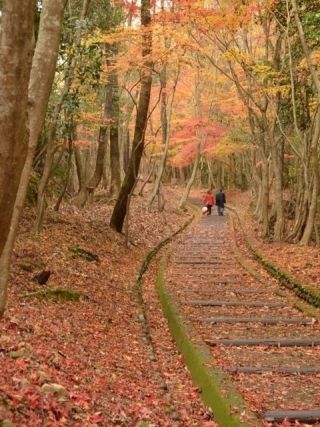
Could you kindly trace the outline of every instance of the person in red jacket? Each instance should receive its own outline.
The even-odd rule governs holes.
[[[205,195],[204,195],[203,199],[203,203],[207,208],[207,215],[211,215],[211,211],[212,207],[214,204],[214,199],[211,191],[209,189]]]

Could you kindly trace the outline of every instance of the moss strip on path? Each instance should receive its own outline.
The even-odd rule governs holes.
[[[148,252],[143,260],[141,265],[138,271],[135,283],[134,290],[137,300],[140,311],[139,317],[139,321],[141,322],[145,339],[149,347],[149,356],[150,360],[156,360],[156,351],[155,346],[152,340],[149,322],[147,316],[146,309],[143,297],[143,290],[142,288],[144,279],[144,275],[148,269],[153,259],[164,246],[170,242],[174,237],[180,233],[190,225],[194,219],[194,215],[192,215],[181,227],[172,234],[162,240]],[[174,407],[174,404],[170,393],[169,393],[165,378],[159,370],[156,374],[160,383],[165,384],[164,390],[166,390],[169,397],[170,404]]]
[[[320,307],[320,293],[316,290],[294,277],[287,271],[268,260],[260,253],[253,246],[246,235],[238,213],[234,208],[228,206],[228,208],[234,215],[236,217],[243,236],[245,244],[252,254],[255,260],[259,262],[265,270],[279,281],[282,285],[291,290],[299,297],[311,305],[315,307]]]
[[[150,330],[144,304],[142,288],[143,282],[143,278],[144,274],[147,270],[152,260],[165,245],[172,241],[173,238],[179,234],[184,230],[191,224],[195,217],[193,214],[181,227],[172,234],[162,240],[148,252],[143,260],[141,265],[138,271],[135,283],[134,290],[137,300],[139,306],[141,311],[139,318],[143,326],[145,337],[147,341],[150,346],[152,352],[151,357],[155,359],[155,353],[153,345],[151,338]]]
[[[212,409],[215,419],[221,427],[229,427],[260,426],[261,424],[255,415],[248,407],[241,396],[233,386],[230,379],[221,369],[212,367],[213,360],[206,346],[201,342],[196,342],[196,338],[190,338],[196,336],[191,325],[179,314],[175,305],[166,289],[164,274],[167,263],[167,256],[159,269],[157,279],[157,291],[171,332],[190,372],[195,383],[201,391],[202,397],[205,404]]]
[[[180,228],[171,235],[167,237],[162,240],[153,248],[148,252],[141,265],[138,272],[137,278],[135,284],[135,290],[137,295],[138,301],[143,307],[142,286],[143,280],[143,276],[153,258],[155,257],[162,247],[169,243],[172,239],[180,233],[191,224],[195,217],[193,216],[187,220]]]

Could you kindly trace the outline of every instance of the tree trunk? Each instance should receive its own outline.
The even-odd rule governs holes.
[[[298,199],[294,226],[287,238],[288,241],[294,242],[298,242],[300,239],[304,230],[307,218],[308,212],[308,200],[312,197],[309,194],[309,190],[307,185],[302,185],[300,197]]]
[[[303,245],[308,245],[311,238],[314,227],[316,213],[317,211],[317,205],[319,190],[319,176],[317,168],[318,164],[317,160],[313,160],[316,166],[314,169],[314,176],[313,185],[310,204],[309,208],[308,215],[302,238],[301,237],[300,243]]]
[[[123,142],[123,168],[124,172],[126,172],[128,168],[129,164],[129,160],[130,154],[129,156],[130,150],[130,132],[128,128],[127,126]]]
[[[107,147],[106,140],[106,135],[107,131],[106,127],[102,126],[99,130],[98,141],[98,147],[95,165],[94,173],[90,179],[86,186],[89,192],[94,191],[97,187],[102,179],[105,162],[106,151]]]
[[[103,174],[102,179],[102,187],[105,191],[106,190],[109,188],[110,174],[110,158],[109,135],[109,131],[107,128],[106,137],[106,150],[104,158]]]
[[[118,195],[121,182],[120,163],[119,136],[119,113],[120,115],[119,106],[120,101],[119,92],[119,85],[117,71],[115,67],[115,59],[118,50],[116,46],[112,46],[108,45],[106,49],[107,54],[108,78],[107,85],[105,117],[111,120],[109,137],[110,143],[110,170],[111,174],[109,191],[111,195]]]
[[[269,231],[269,166],[267,158],[263,158],[262,163],[262,182],[261,205],[261,220],[263,227],[263,236],[265,237],[268,235]]]
[[[32,55],[33,25],[35,0],[27,0],[22,3],[18,0],[8,0],[4,2],[2,14],[0,49],[0,132],[1,136],[0,143],[0,210],[1,214],[0,225],[0,257],[5,256],[4,252],[10,230],[16,198],[23,169],[27,154],[27,143],[28,139],[27,122],[28,92]],[[3,313],[6,301],[6,285],[8,272],[0,270],[5,279],[1,278],[0,297],[0,316]]]
[[[133,102],[131,102],[130,109],[126,114],[126,118],[122,124],[121,129],[121,145],[122,157],[121,162],[122,160],[122,166],[121,170],[123,174],[125,174],[127,170],[129,165],[130,153],[130,135],[129,126],[135,105]],[[121,177],[121,183],[124,177],[124,176]]]
[[[84,167],[82,163],[81,154],[81,153],[78,147],[76,145],[74,148],[74,153],[75,159],[76,169],[78,180],[78,193],[80,193],[85,187],[85,178]]]
[[[47,204],[46,197],[46,190],[52,171],[55,155],[59,147],[54,143],[54,137],[56,133],[56,129],[50,131],[49,142],[47,148],[45,162],[44,167],[40,181],[38,189],[37,208],[37,213],[35,225],[35,231],[38,235],[42,229],[44,215],[46,208]]]
[[[103,176],[104,169],[105,165],[106,149],[106,135],[107,129],[104,125],[99,128],[98,142],[98,146],[95,164],[95,168],[93,174],[86,184],[86,180],[84,168],[81,159],[80,149],[76,151],[76,161],[78,173],[80,187],[78,195],[75,198],[75,204],[79,207],[84,207],[87,202],[89,194],[93,198],[94,191],[99,184]]]
[[[58,198],[54,208],[55,211],[58,211],[60,207],[62,201],[67,191],[68,184],[69,182],[72,164],[73,144],[73,140],[71,131],[68,136],[68,152],[67,167],[67,171],[63,188],[59,197]]]
[[[216,176],[217,182],[217,186],[219,189],[222,188],[221,170],[221,165],[219,159],[216,163],[216,169],[217,171]]]
[[[183,167],[179,167],[179,183],[183,185],[186,183],[186,177],[185,168]]]
[[[230,165],[228,172],[229,180],[229,188],[235,188],[237,180],[237,163],[235,154],[231,154],[229,157],[229,161]],[[241,174],[241,168],[240,170],[240,176]]]
[[[254,148],[251,152],[251,160],[252,176],[253,180],[252,185],[252,189],[253,195],[256,200],[255,205],[255,209],[253,214],[255,218],[259,218],[259,208],[261,205],[261,196],[262,192],[261,177],[257,166],[256,151]]]
[[[143,192],[145,187],[151,178],[154,173],[155,167],[155,161],[154,161],[151,166],[146,178],[145,179],[141,186],[138,194],[140,195],[138,196],[143,196]]]
[[[137,180],[136,180],[128,196],[127,201],[126,211],[127,211],[124,224],[125,232],[124,230],[125,238],[125,244],[127,248],[129,245],[129,235],[130,211],[130,206],[132,198],[135,188],[137,184]]]
[[[271,141],[271,151],[273,170],[274,175],[275,179],[274,195],[274,199],[276,215],[276,221],[274,229],[274,241],[281,241],[283,237],[284,227],[284,220],[283,199],[282,176],[282,165],[281,150],[276,146],[276,141]]]
[[[148,207],[150,208],[152,204],[160,189],[161,180],[163,175],[166,163],[169,148],[170,118],[168,121],[168,114],[170,115],[172,113],[167,111],[167,68],[165,63],[160,73],[161,97],[160,116],[161,122],[162,142],[164,147],[162,155],[158,169],[152,192],[148,202]]]
[[[185,190],[180,201],[179,206],[180,208],[184,208],[192,186],[195,179],[198,168],[200,161],[201,156],[200,151],[201,142],[199,141],[197,145],[197,150],[192,172],[191,176],[188,182]]]
[[[133,139],[131,157],[124,181],[121,187],[119,195],[111,217],[110,226],[118,232],[122,231],[124,221],[127,211],[127,201],[138,176],[139,168],[144,148],[145,131],[148,119],[148,111],[150,100],[152,81],[150,58],[147,58],[142,71],[140,96],[137,111],[134,135]],[[144,28],[149,27],[151,21],[150,8],[150,0],[142,0],[141,5],[141,23]],[[144,31],[142,37],[142,55],[144,58],[149,56],[151,52],[152,42],[152,36],[150,31]]]
[[[148,203],[148,207],[150,208],[155,198],[159,194],[161,182],[165,168],[169,150],[170,136],[171,119],[174,99],[176,87],[178,82],[179,75],[179,71],[178,69],[174,85],[173,90],[169,107],[168,108],[167,101],[167,96],[166,91],[163,98],[162,99],[161,108],[162,140],[164,148],[158,169],[154,187],[152,192]],[[164,67],[163,74],[161,82],[161,88],[165,91],[167,86],[166,75],[166,67]]]
[[[259,222],[263,224],[263,236],[267,236],[269,231],[269,183],[270,179],[269,174],[269,164],[268,159],[266,155],[265,145],[265,141],[261,140],[259,142],[259,152],[261,156],[261,178],[258,173],[254,168],[254,178],[258,185],[258,196],[257,205],[255,211],[255,215]],[[253,162],[255,167],[256,158],[254,152]]]
[[[257,220],[261,222],[260,218],[262,218],[262,213],[261,215],[262,209],[262,182],[261,179],[258,183],[257,181],[257,189],[255,197],[256,198],[256,202],[255,209],[253,215]]]
[[[207,160],[208,173],[209,177],[209,186],[208,186],[210,190],[212,190],[217,187],[216,181],[215,181],[212,168],[212,164],[210,160]]]

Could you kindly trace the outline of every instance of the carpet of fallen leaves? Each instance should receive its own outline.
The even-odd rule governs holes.
[[[114,232],[108,225],[112,207],[102,203],[80,210],[71,205],[64,205],[58,213],[50,209],[42,234],[37,238],[32,231],[33,211],[26,209],[21,225],[14,253],[10,278],[8,307],[0,323],[0,421],[6,420],[5,426],[138,426],[142,427],[161,426],[214,426],[211,416],[202,403],[198,391],[192,384],[189,374],[171,339],[153,288],[154,264],[146,282],[146,310],[154,351],[146,339],[140,308],[134,292],[135,276],[145,253],[160,240],[174,231],[189,218],[189,214],[182,214],[177,208],[180,190],[166,189],[166,208],[164,213],[146,209],[146,198],[137,197],[133,199],[130,217],[129,248],[125,246],[124,236]],[[80,301],[55,301],[37,298],[38,290],[62,288],[81,292]],[[40,285],[32,279],[43,269],[52,272],[46,285]],[[98,256],[98,260],[90,261],[74,253],[73,248],[81,248]]]

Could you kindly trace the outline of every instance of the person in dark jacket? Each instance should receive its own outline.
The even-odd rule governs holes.
[[[218,214],[219,216],[223,216],[224,208],[225,202],[226,204],[226,199],[225,194],[221,188],[217,194],[216,194],[215,198]]]

